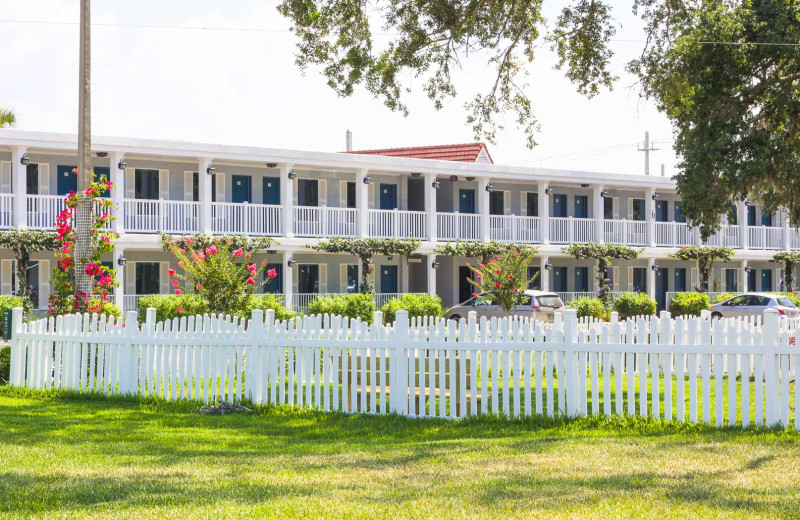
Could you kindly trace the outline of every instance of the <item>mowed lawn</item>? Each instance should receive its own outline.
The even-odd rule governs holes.
[[[417,420],[398,417],[327,414],[287,408],[264,408],[248,415],[206,416],[192,413],[199,405],[130,399],[111,399],[27,392],[0,387],[0,518],[14,518],[592,518],[797,518],[800,514],[800,435],[791,431],[717,429],[626,418],[601,418],[559,422],[538,418],[516,421],[491,418],[463,421]]]

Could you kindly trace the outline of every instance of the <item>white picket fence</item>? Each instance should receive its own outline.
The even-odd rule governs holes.
[[[394,412],[407,416],[456,418],[482,414],[569,416],[625,414],[724,425],[800,425],[798,385],[791,388],[800,351],[795,345],[797,332],[789,332],[776,313],[768,313],[763,324],[753,320],[680,317],[641,318],[609,323],[578,319],[571,309],[550,324],[520,319],[474,319],[457,321],[409,319],[405,311],[398,311],[394,325],[383,325],[381,313],[376,313],[374,324],[332,316],[312,316],[276,322],[271,311],[254,311],[250,320],[215,316],[197,316],[156,323],[152,308],[145,323],[138,324],[135,311],[127,313],[125,324],[87,315],[67,315],[23,324],[21,310],[13,310],[11,384],[19,387],[152,396],[171,400],[192,399],[204,402],[250,398],[253,402],[305,406],[328,411],[381,413]]]

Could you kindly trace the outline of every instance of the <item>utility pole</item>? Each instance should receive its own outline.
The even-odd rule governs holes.
[[[649,132],[646,130],[644,140],[644,145],[637,148],[639,151],[643,151],[645,156],[645,175],[650,175],[649,161],[650,157],[650,152],[658,150],[658,148],[655,148],[649,139]]]
[[[74,291],[80,291],[90,298],[93,286],[93,280],[86,272],[86,267],[92,251],[91,220],[92,211],[91,198],[85,194],[92,181],[91,148],[91,103],[90,80],[91,58],[90,17],[90,0],[81,0],[80,9],[79,95],[78,165],[78,193],[79,197],[74,219],[75,235],[74,253],[75,267],[75,278]]]

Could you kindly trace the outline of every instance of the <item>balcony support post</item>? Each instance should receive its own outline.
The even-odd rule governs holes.
[[[437,240],[437,191],[433,186],[433,184],[436,179],[436,175],[426,175],[424,179],[424,205],[426,213],[426,236],[429,241],[434,242]]]
[[[114,304],[118,306],[121,310],[124,310],[124,303],[125,293],[124,289],[126,281],[124,277],[125,269],[125,265],[119,265],[118,259],[124,256],[124,248],[118,245],[115,245],[112,256],[113,266],[115,273],[115,280],[117,284],[113,291],[114,300]]]
[[[549,183],[548,181],[539,181],[538,186],[538,211],[540,222],[540,235],[541,243],[545,245],[550,244],[550,195],[546,193]]]
[[[655,209],[656,203],[654,199],[655,189],[647,189],[645,200],[645,208],[647,227],[647,233],[646,244],[650,247],[655,247],[655,227]]]
[[[200,232],[206,234],[211,234],[213,230],[212,221],[212,176],[207,173],[208,165],[213,161],[209,158],[200,158],[197,165],[198,177],[198,197],[200,204]]]
[[[737,221],[740,233],[740,242],[742,250],[749,250],[749,232],[747,222],[747,207],[743,201],[736,201]]]
[[[436,279],[436,269],[434,268],[434,264],[436,261],[437,256],[435,254],[427,255],[427,291],[429,295],[434,296],[437,294]]]
[[[782,227],[783,249],[787,250],[791,250],[791,235],[790,220],[788,210],[784,208],[780,208],[780,214],[782,218]]]
[[[358,237],[365,238],[368,236],[369,226],[368,217],[369,219],[369,184],[364,183],[364,179],[368,176],[368,170],[362,168],[356,175],[356,190],[357,228],[356,233]]]
[[[294,269],[288,266],[288,264],[293,255],[289,252],[281,253],[283,283],[284,303],[287,309],[293,309],[293,273]]]
[[[480,216],[480,231],[478,236],[480,241],[489,242],[490,238],[490,218],[489,214],[490,196],[490,192],[486,190],[489,183],[489,178],[482,177],[478,179],[478,192],[477,196],[478,202],[478,209]]]
[[[280,201],[282,209],[283,230],[282,231],[283,235],[287,237],[294,237],[294,203],[295,181],[289,178],[289,173],[292,169],[293,164],[281,164],[279,168],[280,176]],[[291,304],[291,300],[287,300],[288,304]]]
[[[542,256],[540,259],[541,263],[540,268],[540,287],[542,291],[550,291],[550,281],[549,283],[550,272],[546,268],[549,258],[548,256]]]
[[[741,280],[740,284],[738,284],[742,292],[747,292],[751,289],[748,286],[748,279],[747,274],[748,260],[742,260],[741,267],[739,272],[739,276]]]
[[[124,206],[125,186],[125,170],[119,168],[119,164],[124,158],[124,153],[112,152],[109,155],[109,162],[110,180],[114,186],[111,192],[111,197],[112,201],[116,206],[115,213],[116,219],[111,224],[112,230],[120,234],[124,233],[125,227],[125,210]],[[121,305],[120,301],[116,301],[117,305]]]
[[[14,227],[18,229],[26,229],[28,226],[27,211],[27,166],[21,163],[22,159],[27,149],[24,147],[13,147],[11,156],[12,186],[12,191],[14,195],[12,216]]]
[[[592,194],[593,213],[595,221],[594,240],[597,243],[604,243],[604,199],[601,194],[603,190],[603,185],[595,185]]]
[[[647,266],[647,293],[649,297],[655,299],[656,295],[656,273],[653,268],[655,264],[655,258],[649,258]]]

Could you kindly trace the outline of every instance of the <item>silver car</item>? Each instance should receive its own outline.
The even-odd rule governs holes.
[[[777,310],[782,317],[789,318],[797,318],[800,314],[797,308],[787,296],[765,293],[749,293],[732,297],[724,301],[711,306],[710,309],[712,318],[725,318],[736,317],[759,316],[763,318],[765,311],[771,309]]]
[[[514,315],[528,317],[543,322],[552,323],[556,312],[563,312],[564,304],[559,295],[555,293],[530,290],[525,290],[522,304],[517,306]],[[479,320],[481,316],[492,317],[507,317],[506,312],[503,308],[486,299],[473,297],[445,311],[445,318],[457,320],[461,318],[467,318],[470,311],[475,311]]]

